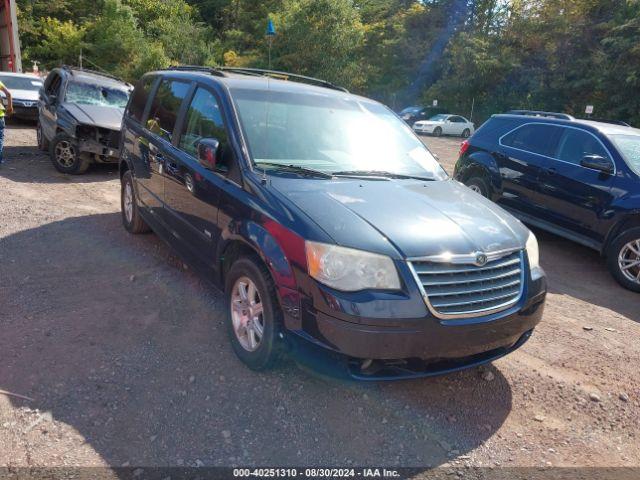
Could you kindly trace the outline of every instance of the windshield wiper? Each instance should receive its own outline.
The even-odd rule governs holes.
[[[399,179],[415,179],[425,181],[431,181],[436,180],[432,177],[426,177],[414,175],[409,175],[385,171],[379,170],[350,170],[345,171],[341,171],[333,172],[333,176],[342,176],[365,177],[381,177]]]
[[[261,162],[255,162],[256,165],[265,165],[277,167],[286,170],[294,171],[303,174],[316,176],[324,178],[331,178],[334,176],[332,174],[318,170],[313,169],[292,164],[283,164],[275,162]]]

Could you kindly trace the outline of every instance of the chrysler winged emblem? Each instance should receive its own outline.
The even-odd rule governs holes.
[[[481,252],[477,252],[475,258],[475,264],[480,267],[485,265],[487,262],[487,255]]]

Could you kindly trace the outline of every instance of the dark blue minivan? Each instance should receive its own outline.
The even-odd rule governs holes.
[[[498,206],[449,177],[409,127],[388,108],[323,81],[279,72],[248,69],[211,69],[184,67],[146,74],[135,87],[124,116],[120,167],[123,226],[133,234],[153,229],[191,265],[223,289],[228,303],[226,320],[234,352],[251,368],[258,370],[272,366],[287,349],[309,348],[339,359],[354,378],[377,379],[425,376],[457,370],[497,359],[524,344],[541,318],[546,292],[545,276],[538,263],[538,246],[534,234]]]
[[[467,141],[463,143],[454,176],[475,191],[495,201],[526,223],[549,231],[597,250],[606,256],[610,272],[621,285],[633,291],[640,292],[640,130],[618,122],[607,122],[576,119],[564,113],[517,111],[517,114],[494,115]]]

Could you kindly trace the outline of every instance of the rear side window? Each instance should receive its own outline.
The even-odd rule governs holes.
[[[186,82],[170,80],[163,80],[160,84],[155,94],[147,122],[146,126],[148,130],[166,140],[171,142],[174,129],[180,107],[191,85]]]
[[[143,113],[147,103],[148,98],[153,82],[156,79],[152,77],[146,77],[138,81],[133,92],[129,106],[128,115],[139,122],[142,122]]]
[[[550,155],[554,143],[554,139],[558,133],[559,128],[551,125],[535,124],[529,124],[521,127],[502,137],[501,142],[502,145],[542,155]]]
[[[610,157],[598,140],[592,135],[584,131],[570,128],[565,128],[563,133],[559,141],[556,157],[561,160],[578,165],[584,156],[589,155],[598,155],[606,158]]]

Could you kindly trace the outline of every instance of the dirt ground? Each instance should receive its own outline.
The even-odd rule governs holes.
[[[0,171],[0,467],[85,465],[138,466],[198,465],[330,465],[443,466],[458,474],[467,466],[640,466],[640,296],[622,289],[610,277],[601,258],[593,251],[540,231],[541,262],[547,272],[550,288],[544,319],[529,342],[518,351],[488,367],[431,379],[373,384],[329,380],[291,363],[274,372],[253,374],[235,359],[224,330],[221,294],[184,267],[154,235],[131,236],[120,224],[119,185],[115,167],[92,168],[86,175],[76,177],[57,174],[47,156],[37,151],[35,132],[30,125],[12,125],[6,132],[8,162]],[[451,172],[460,139],[424,139]]]

